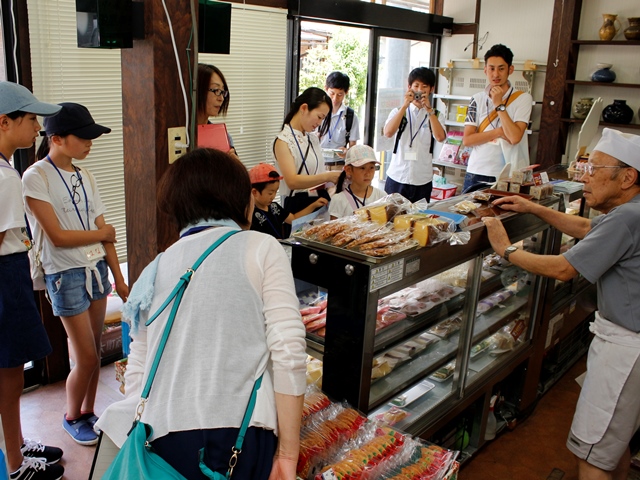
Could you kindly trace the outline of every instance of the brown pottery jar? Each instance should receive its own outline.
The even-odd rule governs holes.
[[[640,17],[630,17],[628,19],[630,26],[623,31],[624,35],[627,40],[640,40]]]
[[[617,18],[617,14],[603,14],[603,23],[599,31],[599,36],[602,41],[609,41],[613,39],[619,31],[620,27],[616,28],[615,24],[617,21],[619,26],[621,24]]]

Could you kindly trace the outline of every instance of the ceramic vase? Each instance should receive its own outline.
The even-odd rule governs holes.
[[[615,71],[611,70],[612,64],[600,63],[596,65],[596,71],[592,73],[591,78],[592,81],[597,82],[610,83],[616,80],[616,76]]]
[[[620,124],[630,124],[634,114],[633,110],[626,104],[626,100],[614,100],[613,104],[611,104],[605,107],[602,112],[602,117],[605,123]]]
[[[583,98],[576,103],[573,108],[573,113],[575,118],[580,119],[585,119],[587,116],[590,110],[593,105],[593,98]]]
[[[640,40],[640,17],[630,17],[628,19],[630,26],[623,31],[624,35],[627,40]]]
[[[616,21],[620,26],[620,23],[617,19],[617,14],[603,14],[603,23],[599,31],[599,36],[602,41],[609,41],[613,39],[619,31],[620,27],[616,27]]]

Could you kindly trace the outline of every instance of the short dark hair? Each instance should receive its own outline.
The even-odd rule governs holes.
[[[6,116],[12,120],[15,120],[22,117],[26,116],[29,113],[19,110],[17,111],[6,113]]]
[[[276,171],[271,170],[268,174],[269,177],[273,177],[274,179],[273,181],[261,182],[254,183],[251,185],[253,189],[256,189],[261,194],[266,187],[266,186],[280,181],[279,179],[280,175],[277,171]]]
[[[431,87],[435,86],[436,78],[434,72],[428,68],[424,67],[418,67],[411,71],[408,77],[408,85],[414,84],[412,83],[417,80]]]
[[[504,45],[500,44],[496,44],[489,49],[485,54],[484,58],[485,62],[491,57],[500,57],[504,59],[508,66],[511,66],[513,61],[513,52],[509,48]]]
[[[221,105],[219,112],[221,116],[226,115],[229,106],[230,94],[226,80],[220,69],[213,65],[203,64],[198,64],[197,85],[197,113],[206,113],[207,98],[209,93],[209,87],[212,75],[215,73],[219,76],[222,81],[224,90],[228,92]]]
[[[231,219],[244,229],[249,226],[247,213],[251,200],[251,183],[245,166],[237,159],[222,151],[205,148],[198,148],[184,155],[168,167],[158,184],[157,199],[159,209],[171,217],[176,224],[179,230],[202,219]]]
[[[325,135],[328,130],[331,118],[332,108],[332,103],[331,99],[325,91],[316,87],[309,87],[294,100],[289,112],[285,118],[283,123],[283,127],[291,122],[293,118],[303,104],[307,104],[310,111],[316,109],[324,103],[329,106],[329,111],[318,131],[319,135],[321,136]]]
[[[326,81],[326,88],[343,89],[346,93],[350,87],[350,80],[349,76],[339,71],[334,71],[327,76]]]

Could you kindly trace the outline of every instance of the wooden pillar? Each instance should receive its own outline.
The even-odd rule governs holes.
[[[161,2],[150,0],[144,0],[145,36],[144,40],[134,40],[132,49],[122,49],[123,130],[124,170],[129,279],[132,284],[147,264],[177,239],[177,233],[167,217],[159,212],[156,206],[157,184],[168,166],[168,147],[167,128],[185,125],[184,103],[168,21]],[[180,74],[184,80],[187,94],[190,98],[189,71],[190,67],[187,63],[187,49],[191,28],[191,12],[183,0],[165,0],[170,15],[180,62]],[[194,62],[193,47],[190,56]]]
[[[573,85],[565,83],[567,78],[574,78],[577,61],[577,47],[572,42],[577,36],[582,5],[582,0],[555,0],[546,75],[537,152],[537,162],[544,168],[559,163],[565,148],[569,123],[562,123],[560,118],[569,118],[573,93]]]

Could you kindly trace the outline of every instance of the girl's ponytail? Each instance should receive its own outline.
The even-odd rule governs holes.
[[[340,175],[337,181],[335,193],[339,193],[344,190],[343,189],[346,178],[346,172],[344,169],[340,174]]]
[[[44,136],[42,141],[38,149],[36,154],[36,158],[39,160],[43,159],[49,154],[50,148],[50,137],[48,136]]]

